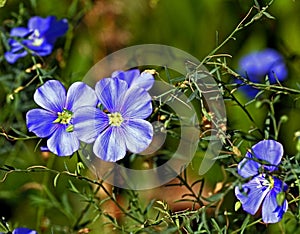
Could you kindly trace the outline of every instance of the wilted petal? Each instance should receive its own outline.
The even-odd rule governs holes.
[[[97,96],[101,104],[111,112],[114,112],[119,111],[121,103],[122,103],[125,94],[128,89],[128,86],[126,82],[118,79],[108,78],[104,78],[96,83],[95,90]]]
[[[287,200],[285,198],[282,204],[278,204],[277,200],[277,196],[280,192],[284,192],[287,188],[287,185],[285,184],[280,180],[275,177],[273,177],[274,181],[274,187],[266,196],[262,206],[262,216],[263,222],[268,223],[275,223],[280,221],[287,210],[288,206]]]
[[[137,120],[128,120],[128,122],[124,123],[122,126],[124,129],[125,140],[127,149],[132,152],[135,153],[139,153],[146,149],[150,144],[152,140],[153,134],[153,128],[152,126],[148,121],[135,119]]]
[[[255,177],[251,180],[243,185],[242,186],[242,191],[240,191],[239,187],[235,187],[235,194],[236,196],[240,201],[244,210],[249,213],[253,215],[257,212],[263,200],[270,190],[268,186],[264,186],[263,183],[268,181],[264,177],[260,175]]]
[[[78,138],[82,141],[86,143],[92,143],[103,130],[108,126],[109,120],[107,115],[97,108],[95,107],[91,107],[85,106],[87,107],[82,107],[75,110],[73,117],[74,132],[75,132]]]
[[[47,110],[52,111],[56,113],[62,111],[64,107],[66,99],[66,91],[63,85],[59,81],[55,80],[50,80],[46,82],[43,85],[37,89],[34,94],[34,101],[40,106]]]
[[[57,117],[57,115],[52,112],[47,111],[42,109],[33,109],[29,111],[28,111],[26,115],[26,122],[28,129],[30,132],[34,132],[37,136],[42,138],[47,137],[53,133],[56,129],[57,128],[57,124],[53,124],[53,122]]]
[[[115,162],[123,158],[125,158],[124,157],[126,153],[126,149],[124,136],[120,127],[108,127],[107,129],[102,132],[96,140],[93,147],[93,152],[100,158],[105,161]]]
[[[96,107],[98,100],[94,90],[83,82],[75,82],[70,86],[68,90],[66,103],[67,103],[66,109],[67,109],[74,112],[77,108],[84,106],[94,106]]]
[[[270,171],[272,171],[276,169],[276,167],[280,162],[282,158],[283,154],[283,148],[282,144],[274,140],[262,140],[253,146],[251,150],[253,155],[253,157],[255,157],[261,160],[265,161],[274,166],[270,166],[264,165],[264,167]]]
[[[148,117],[152,112],[152,108],[151,97],[148,92],[141,88],[137,87],[131,87],[127,92],[125,97],[124,98],[122,107],[120,111],[121,111],[123,117],[126,118],[133,118],[144,119]]]
[[[73,154],[74,152],[78,150],[80,145],[75,133],[73,132],[67,132],[66,129],[66,125],[60,124],[60,125],[47,141],[47,145],[50,151],[59,156],[69,156]]]

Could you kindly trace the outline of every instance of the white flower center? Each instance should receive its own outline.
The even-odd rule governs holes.
[[[33,33],[29,38],[33,40],[33,43],[31,43],[35,46],[39,46],[43,43],[44,39],[40,37],[40,33],[36,28]]]
[[[122,113],[116,112],[114,113],[112,113],[108,114],[109,120],[109,124],[113,126],[119,126],[117,127],[121,126],[121,125],[124,120],[121,114]]]

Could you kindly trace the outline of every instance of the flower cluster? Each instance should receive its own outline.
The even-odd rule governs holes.
[[[238,165],[238,174],[244,178],[248,178],[252,177],[251,180],[241,186],[235,188],[235,194],[242,204],[244,210],[252,215],[256,214],[261,206],[262,218],[263,222],[268,223],[274,223],[279,222],[282,218],[284,213],[287,211],[288,205],[284,195],[288,188],[286,184],[277,177],[270,175],[270,173],[277,169],[283,155],[283,147],[279,142],[272,140],[263,140],[254,145],[249,152],[247,152],[245,157]]]
[[[283,81],[287,76],[287,69],[283,58],[281,54],[275,50],[269,48],[264,50],[256,52],[251,53],[241,58],[239,65],[240,71],[242,76],[249,79],[251,81],[257,83],[261,83],[267,75],[270,84],[274,84],[278,81]],[[252,97],[258,93],[258,90],[248,86],[245,86],[244,88],[247,94]]]
[[[34,96],[34,100],[41,108],[34,109],[27,112],[26,120],[29,131],[33,132],[39,137],[44,138],[48,138],[47,145],[50,151],[60,156],[66,156],[71,155],[80,148],[80,141],[87,143],[94,143],[93,148],[94,153],[103,160],[114,162],[123,158],[128,150],[134,153],[139,153],[148,147],[152,140],[153,134],[153,129],[151,124],[145,120],[152,112],[151,97],[147,91],[151,88],[154,82],[154,77],[149,72],[145,71],[140,74],[139,70],[135,69],[127,71],[118,71],[113,73],[111,78],[105,78],[97,82],[94,90],[82,82],[77,82],[71,85],[67,93],[64,87],[59,81],[53,80],[48,81],[36,90]]]
[[[42,18],[38,16],[35,16],[29,19],[27,27],[17,27],[12,29],[10,33],[10,38],[8,39],[8,43],[11,49],[5,53],[4,56],[8,63],[14,64],[19,58],[26,56],[29,52],[35,55],[42,56],[46,56],[50,54],[53,50],[54,44],[57,38],[65,34],[68,29],[68,24],[67,19],[57,20],[55,16],[49,16],[45,18]]]

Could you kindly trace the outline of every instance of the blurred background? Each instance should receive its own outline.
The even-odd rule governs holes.
[[[57,76],[68,85],[75,81],[80,81],[91,67],[105,56],[119,49],[132,45],[154,43],[172,46],[185,51],[201,60],[229,35],[254,5],[254,0],[190,0],[184,1],[162,0],[141,0],[137,1],[127,0],[75,0],[71,1],[65,0],[28,0],[24,1],[8,0],[5,6],[0,9],[0,26],[3,31],[9,32],[11,26],[16,24],[25,25],[30,17],[36,15],[44,17],[54,14],[58,18],[67,18],[70,23],[70,28],[66,38],[57,43],[59,48],[52,56],[57,69]],[[6,217],[10,222],[35,228],[38,216],[45,225],[56,225],[63,231],[66,222],[76,222],[72,210],[76,205],[79,211],[83,206],[77,202],[80,198],[78,194],[66,192],[66,187],[70,178],[61,177],[55,188],[53,182],[53,175],[45,173],[14,173],[6,178],[0,173],[5,181],[0,184],[0,216]],[[238,62],[240,58],[250,52],[270,47],[279,51],[285,58],[289,74],[284,84],[290,87],[299,89],[300,55],[300,3],[292,0],[275,0],[269,10],[274,19],[264,17],[235,35],[235,40],[231,40],[217,52],[231,55],[227,59],[227,64],[235,70],[238,70]],[[12,101],[7,96],[20,86],[29,82],[19,77],[9,77],[11,82],[7,82],[7,71],[2,58],[0,68],[0,126],[5,132],[15,134],[11,127],[27,134],[24,118],[24,113],[35,105],[32,101],[32,97],[35,87],[29,87],[25,92],[15,95]],[[45,165],[60,171],[67,169],[73,172],[76,168],[77,157],[67,158],[59,158],[47,153],[43,153],[36,149],[37,140],[27,141],[8,141],[4,136],[0,136],[0,165],[10,165],[16,168],[24,168],[34,165]],[[283,97],[283,101],[276,105],[276,113],[279,117],[284,114],[288,116],[289,121],[282,126],[279,139],[284,144],[286,154],[291,155],[296,153],[294,132],[300,129],[299,119],[300,117],[299,102],[295,102],[287,97]],[[237,107],[227,103],[228,129],[241,129],[247,131],[251,123]],[[263,126],[265,114],[263,108],[258,111],[254,105],[248,105],[249,112],[253,114],[255,120]],[[223,179],[220,170],[217,166],[206,175],[212,184]],[[88,191],[93,189],[84,182],[73,181],[79,188]],[[243,104],[250,100],[242,93],[237,93],[237,97]],[[263,7],[268,1],[256,0]],[[232,77],[224,76],[224,81],[230,81]],[[49,188],[48,192],[43,189],[44,185]],[[46,204],[50,199],[52,204]],[[0,53],[4,52],[2,46]],[[242,149],[243,154],[247,149]]]

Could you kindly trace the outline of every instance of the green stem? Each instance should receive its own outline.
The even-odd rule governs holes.
[[[39,206],[37,212],[37,216],[36,229],[39,230],[40,228],[41,223],[45,213],[45,207],[43,206]],[[44,186],[45,188],[49,183],[50,173],[45,173],[43,177],[42,186],[43,190],[42,188],[41,194],[40,196],[44,198],[46,194],[44,190]],[[55,160],[55,156],[53,155],[51,155],[48,160],[47,164],[47,168],[52,168],[54,164]]]

